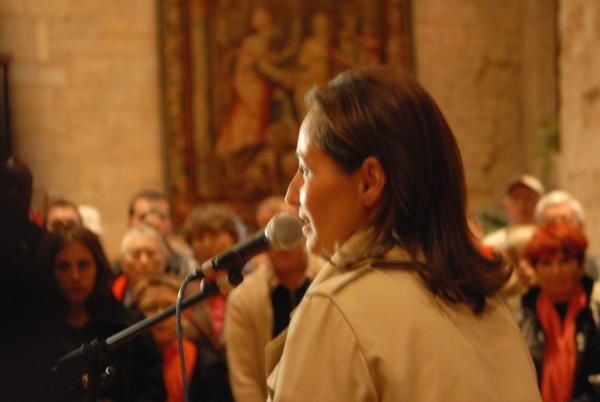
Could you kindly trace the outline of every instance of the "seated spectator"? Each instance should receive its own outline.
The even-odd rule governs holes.
[[[233,290],[228,299],[225,320],[225,342],[232,390],[237,401],[252,402],[266,401],[267,397],[266,380],[265,346],[272,339],[278,335],[288,326],[291,312],[301,301],[311,281],[324,262],[319,258],[308,255],[303,242],[289,251],[273,251],[264,254],[267,259],[259,266],[255,266],[252,272],[246,276],[242,284]],[[257,210],[257,223],[260,228],[266,226],[270,219],[278,213],[287,212],[295,216],[297,212],[280,197],[269,197],[260,204]]]
[[[567,192],[559,190],[555,190],[542,197],[536,206],[535,214],[537,223],[542,224],[560,221],[570,222],[576,225],[583,231],[585,219],[584,210],[580,202]],[[596,259],[588,254],[585,265],[586,273],[595,280],[600,279],[600,274]]]
[[[166,272],[168,251],[160,234],[152,228],[145,226],[136,226],[126,232],[121,242],[120,259],[119,258],[123,273],[114,282],[112,288],[114,296],[126,306],[129,307],[134,303],[134,299],[132,289],[143,279],[153,275]]]
[[[591,299],[592,280],[584,274],[584,264],[587,241],[584,235],[578,227],[566,222],[553,222],[539,227],[525,249],[526,257],[536,273],[537,282],[522,299],[523,309],[521,328],[532,355],[537,370],[542,397],[545,402],[596,401],[600,399],[600,375],[600,347],[599,320],[600,303]]]
[[[239,216],[226,206],[208,205],[194,209],[186,219],[183,228],[184,235],[194,254],[195,258],[199,264],[224,251],[243,239],[245,235],[245,227]],[[222,362],[226,362],[222,333],[225,314],[226,295],[215,295],[193,307],[190,319],[189,336],[200,344],[203,349],[210,349],[219,356]]]
[[[223,402],[232,400],[231,392],[229,388],[226,365],[217,356],[211,355],[211,349],[201,349],[191,340],[184,338],[183,343],[187,380],[189,388],[190,401],[206,401]],[[154,338],[160,348],[163,359],[163,378],[167,391],[167,402],[183,402],[182,383],[180,365],[180,356],[177,341],[175,316],[172,316],[153,326],[151,330]],[[134,294],[137,301],[137,307],[148,317],[160,312],[176,303],[180,282],[176,277],[165,274],[150,277],[141,281],[134,289]],[[185,316],[186,310],[183,317],[185,326]]]
[[[152,227],[160,233],[164,240],[168,251],[167,270],[169,272],[183,277],[189,272],[192,267],[192,262],[191,251],[184,242],[179,240],[173,235],[170,204],[168,198],[162,193],[152,190],[142,190],[134,195],[131,200],[129,206],[129,210],[128,227],[131,228],[140,225],[144,225]]]
[[[51,201],[46,209],[44,225],[47,230],[51,232],[61,228],[78,225],[82,225],[82,219],[76,204],[64,198],[58,198]]]
[[[535,207],[538,201],[545,191],[541,182],[535,177],[528,175],[522,175],[510,182],[507,188],[503,203],[508,219],[508,225],[483,237],[483,248],[488,255],[496,253],[503,257],[512,270],[512,275],[499,293],[506,303],[517,320],[519,320],[521,311],[520,302],[521,297],[528,288],[521,280],[520,272],[518,268],[524,248],[535,230]],[[489,252],[490,247],[494,252]]]
[[[108,262],[97,236],[87,229],[77,226],[52,233],[45,238],[40,250],[40,266],[47,284],[49,295],[48,302],[50,313],[44,318],[47,322],[44,343],[56,359],[77,348],[83,343],[97,338],[104,339],[133,324],[139,317],[125,308],[112,296],[110,288],[111,270]],[[160,369],[160,356],[155,344],[149,334],[145,334],[115,349],[99,354],[93,368],[89,359],[81,358],[61,365],[53,378],[53,388],[45,400],[66,401],[80,401],[85,398],[95,397],[99,400],[126,401],[165,401],[165,394]],[[90,391],[89,382],[82,381],[82,375],[97,370],[101,373],[109,366],[114,368],[112,375],[87,379],[98,384],[97,395],[86,395]]]

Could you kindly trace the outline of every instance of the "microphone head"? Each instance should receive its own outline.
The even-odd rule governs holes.
[[[302,222],[298,219],[286,212],[275,215],[269,222],[266,227],[264,232],[272,250],[289,250],[296,246],[303,238],[302,229]]]

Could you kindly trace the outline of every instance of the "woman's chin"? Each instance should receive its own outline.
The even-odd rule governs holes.
[[[306,241],[305,244],[306,250],[314,254],[318,254],[319,250],[317,246],[317,242],[315,237],[311,234],[305,234]]]
[[[89,296],[89,294],[84,292],[74,292],[67,294],[65,297],[70,305],[84,305],[86,302]]]

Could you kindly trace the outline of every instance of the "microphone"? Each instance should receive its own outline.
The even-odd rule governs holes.
[[[234,246],[211,259],[206,261],[194,272],[194,276],[207,276],[225,269],[241,269],[244,264],[251,258],[256,255],[271,250],[289,250],[296,246],[302,238],[302,222],[288,213],[280,213],[272,218],[268,223],[265,229],[260,231],[248,239]]]

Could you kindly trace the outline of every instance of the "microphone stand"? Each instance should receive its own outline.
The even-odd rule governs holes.
[[[96,401],[102,380],[107,380],[113,373],[115,369],[110,366],[101,371],[99,365],[102,360],[101,357],[110,351],[125,343],[129,342],[147,330],[155,324],[175,314],[177,305],[173,305],[157,314],[142,320],[105,339],[97,338],[89,342],[83,344],[78,348],[68,353],[57,360],[56,365],[50,370],[53,372],[58,372],[66,365],[71,362],[81,359],[85,359],[89,362],[88,371],[82,374],[81,379],[82,384],[87,396],[86,400],[92,401]],[[219,285],[215,281],[204,279],[202,290],[198,293],[188,298],[184,299],[181,305],[182,310],[209,297],[220,293]],[[233,269],[227,277],[234,278],[241,278],[239,270]],[[238,281],[234,286],[242,282]]]

